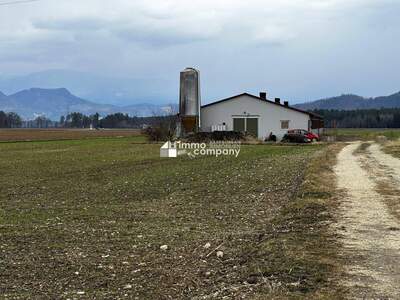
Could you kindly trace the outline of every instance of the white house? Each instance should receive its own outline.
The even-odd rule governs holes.
[[[226,130],[227,131],[240,131],[252,134],[260,139],[264,139],[269,136],[271,132],[280,140],[289,129],[300,129],[309,130],[321,128],[323,123],[322,118],[314,114],[289,106],[288,102],[280,103],[279,97],[273,101],[267,100],[266,93],[260,93],[260,97],[255,96],[247,93],[245,93],[208,104],[201,107],[201,130],[206,132]]]

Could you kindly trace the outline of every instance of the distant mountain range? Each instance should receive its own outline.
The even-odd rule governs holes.
[[[116,74],[108,75],[95,75],[90,73],[67,70],[47,70],[26,75],[16,76],[0,77],[0,91],[7,94],[13,94],[23,90],[38,87],[46,89],[65,88],[75,95],[84,99],[89,99],[97,103],[124,106],[143,103],[162,104],[171,102],[175,100],[179,91],[177,88],[179,77],[173,78],[167,80],[158,78],[155,71],[153,78],[129,78],[121,77]]]
[[[328,98],[306,103],[298,104],[292,106],[305,110],[325,109],[344,110],[374,109],[387,108],[400,108],[400,92],[399,92],[392,95],[373,98],[366,98],[356,95],[349,94],[336,97]]]
[[[24,119],[28,120],[33,119],[39,115],[43,115],[52,120],[58,120],[63,115],[73,112],[80,112],[89,115],[97,112],[101,115],[105,115],[119,112],[128,114],[131,116],[143,116],[164,115],[176,111],[176,105],[165,105],[137,104],[126,106],[120,106],[105,104],[100,104],[80,98],[72,94],[66,88],[49,89],[35,88],[31,88],[7,96],[0,91],[0,110],[7,112],[14,112],[18,114]]]
[[[16,112],[24,119],[28,120],[33,119],[39,115],[43,115],[52,120],[57,120],[63,115],[73,112],[80,112],[89,115],[97,112],[101,115],[105,115],[119,112],[141,117],[168,114],[173,112],[177,112],[177,104],[171,104],[167,105],[140,103],[129,105],[117,105],[100,103],[90,98],[90,101],[74,95],[67,88],[56,88],[52,89],[44,88],[31,88],[9,94],[10,86],[9,87],[6,92],[0,90],[0,110],[8,112]],[[328,98],[306,103],[292,105],[295,107],[305,110],[325,109],[346,110],[369,109],[392,108],[400,108],[400,92],[391,95],[373,98],[365,98],[360,96],[349,94],[336,97]]]

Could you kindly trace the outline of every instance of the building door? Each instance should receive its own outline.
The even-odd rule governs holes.
[[[256,118],[247,118],[246,121],[247,121],[246,128],[247,133],[257,138],[258,136],[258,119]]]
[[[233,118],[233,130],[236,132],[246,132],[251,135],[258,137],[258,118]]]
[[[245,124],[245,118],[234,118],[233,121],[233,131],[238,132],[244,132],[246,131]]]

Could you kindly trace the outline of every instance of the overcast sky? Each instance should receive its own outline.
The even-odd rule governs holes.
[[[83,71],[101,75],[151,79],[155,78],[169,80],[171,85],[178,84],[179,71],[188,66],[200,68],[202,77],[202,91],[206,102],[246,91],[254,93],[265,90],[273,97],[285,98],[293,103],[346,93],[355,93],[365,96],[386,95],[400,90],[400,0],[394,0],[166,0],[43,0],[19,5],[0,5],[0,75],[26,74],[49,69],[63,69]]]

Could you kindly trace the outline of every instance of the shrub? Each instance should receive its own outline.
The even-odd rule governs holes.
[[[157,118],[153,125],[146,128],[142,130],[142,133],[146,136],[149,141],[155,142],[166,141],[170,141],[174,139],[175,138],[176,126],[177,121],[175,116],[169,116],[167,117],[161,117]]]
[[[213,132],[199,132],[192,135],[187,138],[191,142],[199,142],[218,141],[240,141],[245,139],[245,135],[244,134],[240,132],[228,131],[217,131]]]

